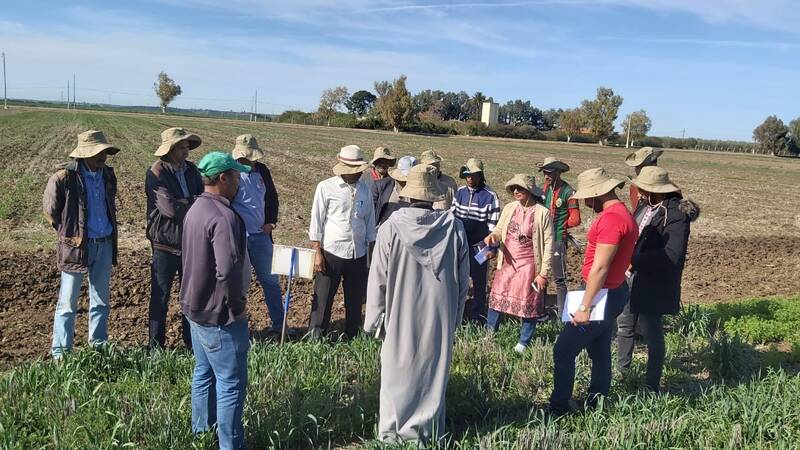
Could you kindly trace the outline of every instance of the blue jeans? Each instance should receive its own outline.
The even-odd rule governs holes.
[[[272,329],[276,331],[281,331],[283,324],[284,310],[282,302],[280,285],[278,275],[271,274],[271,267],[273,251],[273,244],[271,236],[264,233],[248,235],[247,240],[247,245],[250,262],[262,287],[266,305],[269,313],[272,324]]]
[[[521,318],[522,325],[518,343],[528,347],[536,330],[537,322],[535,318]],[[495,332],[498,330],[503,314],[489,307],[486,326],[490,331]]]
[[[87,241],[88,263],[89,323],[89,344],[96,345],[104,343],[108,340],[107,329],[109,310],[109,289],[112,264],[113,245],[112,239],[101,242],[96,242],[91,240]],[[77,308],[77,303],[84,274],[80,272],[62,272],[58,303],[55,312],[51,352],[54,357],[60,357],[65,352],[72,350],[75,331],[75,315]]]
[[[592,362],[590,386],[588,392],[588,400],[593,403],[598,396],[604,396],[608,395],[611,383],[611,342],[617,316],[621,313],[629,299],[629,289],[627,283],[623,282],[619,287],[609,290],[604,315],[604,320],[600,322],[594,322],[581,326],[575,326],[570,323],[565,324],[553,348],[554,362],[554,387],[550,400],[550,409],[559,412],[565,412],[569,410],[569,401],[572,397],[575,377],[575,359],[582,350],[586,349]]]
[[[216,425],[220,450],[240,449],[244,444],[244,433],[242,419],[247,383],[247,358],[249,347],[248,319],[243,319],[226,326],[204,326],[190,320],[191,334],[195,359],[191,393],[192,411],[192,430],[195,434],[207,432]]]

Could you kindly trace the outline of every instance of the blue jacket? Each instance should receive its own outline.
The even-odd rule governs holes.
[[[493,230],[499,219],[501,209],[497,194],[485,185],[481,185],[474,189],[464,186],[456,191],[451,209],[456,217],[462,221],[466,232],[469,244],[473,245],[481,241]]]

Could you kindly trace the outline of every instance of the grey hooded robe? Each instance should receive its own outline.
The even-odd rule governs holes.
[[[381,351],[381,372],[379,438],[384,441],[425,441],[444,434],[445,420],[445,397],[453,349],[454,334],[461,321],[468,288],[469,270],[469,253],[467,240],[462,223],[449,212],[412,206],[397,211],[379,228],[368,280],[365,331],[375,333],[382,325],[385,336]]]

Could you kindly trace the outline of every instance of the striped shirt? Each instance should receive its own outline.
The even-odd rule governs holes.
[[[464,186],[458,189],[454,196],[451,210],[463,223],[470,245],[474,245],[485,238],[494,228],[499,220],[500,212],[500,203],[497,194],[484,184],[474,189]]]

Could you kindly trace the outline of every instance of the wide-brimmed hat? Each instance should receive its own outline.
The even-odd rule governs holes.
[[[579,199],[594,198],[605,194],[617,188],[623,187],[625,182],[621,180],[613,178],[602,168],[593,168],[585,171],[578,175],[577,180],[577,189],[572,198]]]
[[[364,160],[363,151],[356,145],[348,145],[341,148],[337,157],[338,163],[333,168],[334,175],[344,175],[360,173],[367,169],[368,163]]]
[[[569,165],[553,157],[546,157],[542,163],[538,163],[536,164],[538,171],[543,172],[559,171],[560,172],[568,172],[570,169]]]
[[[433,150],[426,150],[421,154],[420,163],[423,164],[434,164],[443,162],[443,158],[439,155]]]
[[[656,166],[649,166],[642,168],[639,174],[632,181],[633,184],[645,191],[655,193],[668,193],[680,191],[680,188],[671,181],[667,170]]]
[[[154,154],[156,156],[164,156],[179,142],[184,141],[188,141],[190,150],[198,147],[201,145],[202,141],[199,136],[189,132],[183,128],[177,127],[164,130],[161,134],[162,142]]]
[[[651,147],[644,147],[626,156],[625,162],[628,166],[637,167],[646,164],[654,164],[662,154],[664,150],[656,150]]]
[[[377,161],[381,159],[391,161],[393,165],[397,158],[393,156],[390,149],[380,146],[382,147],[377,147],[374,151],[372,161],[371,159],[371,164],[373,164]]]
[[[407,177],[409,173],[412,168],[418,165],[418,161],[415,157],[411,156],[403,156],[398,160],[397,167],[389,171],[389,176],[395,180],[403,182],[407,181]]]
[[[483,173],[484,167],[483,162],[479,159],[473,158],[469,158],[466,165],[461,167],[459,173],[460,178],[464,178],[468,175],[471,175],[477,173]]]
[[[107,140],[102,131],[94,130],[89,130],[78,134],[78,142],[76,148],[70,153],[69,157],[79,159],[92,157],[100,153],[105,150],[108,155],[113,155],[119,152],[119,149],[108,143]]]
[[[540,188],[536,186],[533,176],[526,174],[515,174],[505,185],[506,191],[513,195],[515,185],[523,188],[536,197],[541,197],[545,194]]]
[[[444,190],[438,181],[438,172],[435,167],[425,164],[420,164],[409,169],[405,186],[399,191],[399,196],[411,199],[433,202],[439,201],[443,199],[445,195]]]
[[[251,161],[256,161],[263,158],[264,154],[259,146],[256,138],[250,134],[244,134],[237,137],[235,141],[235,147],[231,153],[234,159],[246,158]]]

